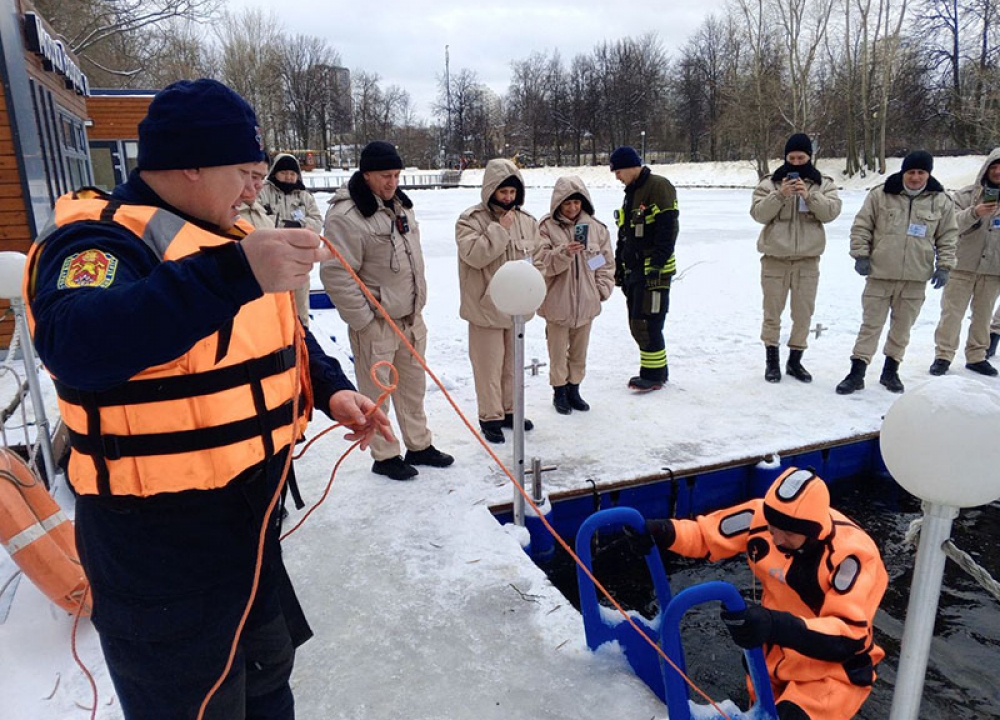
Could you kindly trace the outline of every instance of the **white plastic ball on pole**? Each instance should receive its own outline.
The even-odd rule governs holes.
[[[22,297],[22,282],[26,260],[26,255],[19,252],[5,251],[0,253],[0,298],[9,300]]]
[[[1000,392],[980,382],[954,376],[929,381],[905,393],[890,407],[884,418],[880,440],[883,458],[894,479],[909,492],[928,502],[956,507],[970,507],[988,504],[1000,496]]]
[[[542,275],[529,261],[507,261],[494,275],[487,289],[495,306],[502,312],[515,316],[530,315],[541,305],[546,293],[546,285]]]

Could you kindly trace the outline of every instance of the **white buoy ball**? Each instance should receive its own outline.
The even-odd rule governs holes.
[[[26,260],[26,255],[20,252],[4,251],[0,253],[0,298],[8,300],[21,297],[22,293],[22,282]]]
[[[1000,497],[1000,391],[983,383],[955,376],[949,376],[929,381],[905,393],[889,408],[882,425],[880,442],[883,459],[894,479],[909,492],[926,501],[957,507],[972,507],[987,504]]]
[[[546,285],[542,275],[529,261],[507,261],[494,275],[489,285],[488,291],[495,306],[501,311],[510,315],[530,315],[541,305],[546,293]]]

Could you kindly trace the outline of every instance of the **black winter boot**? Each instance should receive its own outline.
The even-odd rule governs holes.
[[[382,460],[373,461],[372,472],[378,474],[386,476],[394,480],[401,481],[409,480],[418,474],[418,470],[410,464],[405,461],[400,455]]]
[[[480,426],[483,437],[489,442],[497,444],[503,444],[505,440],[502,430],[503,425],[503,421],[499,420],[485,421],[480,420]]]
[[[996,353],[998,348],[998,344],[1000,344],[1000,333],[991,332],[989,336],[990,340],[986,355],[986,359],[992,358]]]
[[[936,358],[933,362],[929,369],[929,373],[934,376],[941,376],[946,375],[950,367],[950,361],[940,358]]]
[[[502,427],[513,429],[513,425],[514,417],[513,413],[506,413],[502,422]],[[525,418],[524,421],[524,430],[528,431],[532,430],[534,426],[532,420]]]
[[[567,391],[567,398],[571,407],[575,410],[580,411],[588,411],[590,408],[589,404],[582,399],[579,392],[579,384],[568,383],[566,387]]]
[[[850,394],[865,387],[864,381],[867,365],[864,361],[858,358],[851,358],[851,372],[836,386],[836,392],[843,395]]]
[[[558,413],[564,415],[569,415],[572,411],[567,395],[567,385],[561,386],[553,386],[553,404]]]
[[[886,356],[879,382],[889,391],[895,393],[900,393],[904,392],[904,386],[900,379],[898,374],[899,362],[893,358]]]
[[[801,364],[801,359],[804,351],[801,349],[791,349],[785,370],[786,374],[804,383],[810,383],[813,379],[811,375]]]
[[[766,365],[764,377],[767,382],[777,383],[781,381],[781,376],[779,350],[778,346],[766,346]]]

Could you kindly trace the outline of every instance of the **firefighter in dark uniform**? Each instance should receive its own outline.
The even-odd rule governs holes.
[[[155,95],[139,128],[138,169],[110,195],[86,189],[58,199],[53,224],[39,236],[28,255],[24,291],[36,348],[53,378],[72,446],[67,478],[76,494],[76,539],[92,595],[93,620],[125,719],[193,720],[224,670],[235,642],[234,663],[204,712],[205,719],[292,720],[295,709],[289,682],[296,647],[311,635],[282,561],[278,540],[281,507],[273,508],[290,448],[303,431],[312,400],[366,446],[375,432],[391,436],[386,418],[367,397],[356,393],[335,359],[327,357],[297,319],[291,293],[305,281],[313,264],[330,256],[312,230],[254,229],[238,218],[240,195],[252,189],[252,170],[265,154],[253,109],[231,89],[212,80],[179,81]],[[258,544],[265,517],[270,517],[259,556]]]
[[[640,373],[629,380],[629,388],[644,392],[660,389],[669,377],[663,330],[664,321],[668,311],[671,279],[677,272],[674,251],[678,230],[678,206],[676,192],[672,184],[664,177],[652,174],[648,167],[644,167],[638,154],[632,147],[620,147],[611,154],[610,165],[617,179],[626,186],[623,207],[615,213],[619,236],[616,248],[616,283],[626,295],[630,330],[640,349]]]
[[[876,677],[875,668],[885,653],[873,640],[873,620],[889,579],[876,544],[859,526],[830,506],[826,484],[810,470],[789,468],[775,481],[762,500],[758,499],[689,520],[648,520],[646,535],[630,538],[642,553],[648,552],[654,540],[660,548],[685,556],[718,561],[744,552],[761,589],[760,604],[749,604],[745,611],[730,613],[723,610],[722,617],[736,643],[742,648],[763,647],[780,720],[847,720],[853,718],[869,695]]]

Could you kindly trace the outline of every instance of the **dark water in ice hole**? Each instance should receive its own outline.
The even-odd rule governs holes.
[[[919,719],[1000,718],[1000,604],[949,558],[947,563]],[[875,481],[869,488],[856,487],[834,494],[833,504],[867,530],[879,546],[890,577],[889,586],[876,619],[876,639],[888,655],[878,667],[879,677],[870,697],[856,717],[862,720],[885,720],[889,717],[903,625],[911,582],[915,548],[903,542],[911,521],[920,516],[920,502],[891,483]],[[730,640],[718,617],[718,602],[693,608],[680,626],[689,674],[714,700],[730,698],[745,709],[747,701],[739,650]],[[613,535],[599,538],[594,557],[595,575],[624,607],[652,618],[658,610],[644,561],[632,555]],[[963,510],[953,525],[952,540],[1000,581],[1000,502],[980,508]],[[715,579],[728,580],[749,599],[752,585],[750,571],[744,559],[736,558],[715,564],[662,553],[674,594],[691,585]],[[544,568],[556,585],[578,609],[579,605],[575,566],[558,545],[556,558]]]

